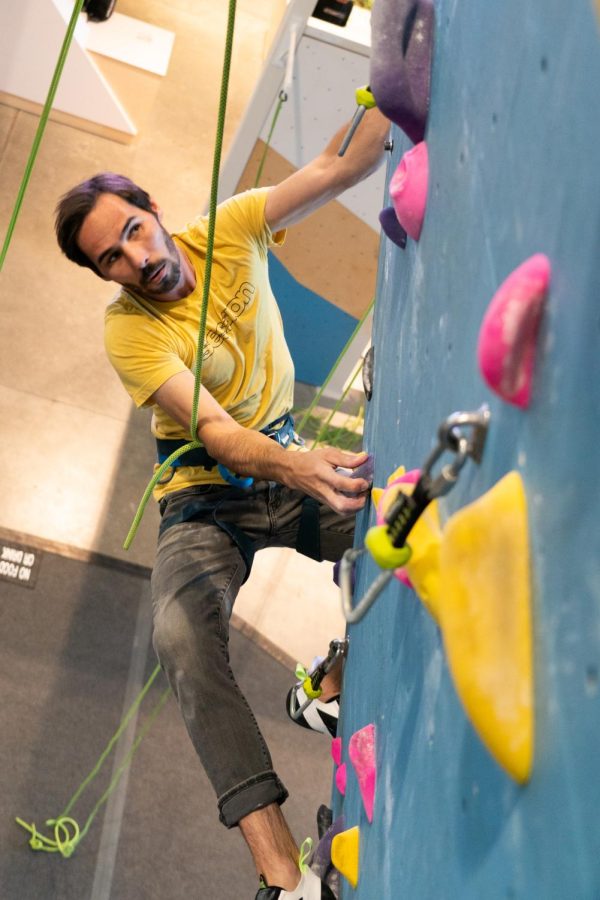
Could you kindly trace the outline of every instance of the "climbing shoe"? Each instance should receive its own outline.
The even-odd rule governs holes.
[[[297,683],[290,690],[287,697],[286,707],[289,717],[297,724],[305,728],[322,733],[329,733],[332,737],[336,737],[339,715],[339,694],[326,701],[322,701],[317,698],[309,702],[301,712],[298,711],[308,700],[301,683]]]
[[[294,891],[286,891],[282,888],[275,886],[267,886],[263,878],[261,880],[261,887],[256,895],[255,900],[336,900],[335,896],[327,885],[321,882],[317,876],[309,869],[306,869],[302,875],[300,882]]]

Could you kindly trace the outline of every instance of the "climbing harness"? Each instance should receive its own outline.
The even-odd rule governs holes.
[[[339,573],[343,612],[347,621],[352,624],[360,621],[392,578],[394,571],[407,563],[411,555],[411,549],[407,541],[412,528],[432,501],[447,494],[454,486],[468,458],[480,464],[489,426],[490,415],[489,408],[484,404],[479,410],[472,412],[455,412],[442,422],[438,430],[438,439],[436,445],[426,460],[412,494],[401,493],[385,515],[384,524],[374,526],[367,532],[363,548],[354,548],[345,552],[341,560]],[[353,606],[352,593],[352,566],[365,552],[369,553],[380,568],[384,570],[374,581],[357,604]],[[433,472],[434,468],[443,456],[449,453],[454,458],[443,466],[437,475]],[[471,429],[468,436],[465,429]]]
[[[161,465],[169,460],[175,451],[183,450],[180,455],[172,460],[169,465],[170,471],[161,479],[160,484],[168,483],[172,478],[177,467],[184,466],[201,467],[210,472],[216,467],[225,481],[235,487],[248,488],[253,484],[253,479],[235,474],[221,464],[209,454],[205,447],[201,445],[187,449],[190,445],[186,439],[166,439],[156,438],[158,464]],[[290,413],[286,413],[261,430],[261,433],[274,440],[285,449],[292,444],[303,445],[304,441],[294,430],[294,419]]]
[[[319,698],[322,694],[321,684],[324,678],[333,667],[336,662],[345,658],[348,651],[348,639],[343,640],[335,639],[330,642],[328,656],[318,664],[311,673],[299,664],[295,671],[296,676],[302,683],[302,688],[307,698],[302,704],[289,712],[292,719],[298,720],[312,701]]]
[[[343,157],[366,111],[376,106],[376,102],[369,86],[364,86],[356,89],[355,96],[357,104],[357,108],[352,119],[349,127],[343,139],[338,152],[338,156]]]

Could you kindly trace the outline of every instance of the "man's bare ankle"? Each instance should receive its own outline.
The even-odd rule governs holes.
[[[270,886],[276,886],[282,888],[286,891],[294,891],[298,885],[301,879],[301,874],[297,866],[274,862],[266,871],[262,873],[266,883]]]
[[[262,874],[268,885],[282,888],[287,891],[293,891],[299,883],[301,875],[298,867],[299,851],[278,804],[271,804],[253,812],[239,822],[239,826],[251,852],[258,872]]]
[[[322,693],[319,699],[323,702],[327,702],[335,697],[339,696],[341,689],[341,680],[340,673],[335,670],[325,676],[321,684]]]

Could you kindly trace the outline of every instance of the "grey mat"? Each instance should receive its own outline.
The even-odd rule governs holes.
[[[0,899],[7,900],[177,900],[185,898],[253,899],[257,888],[253,867],[238,830],[227,831],[218,822],[214,795],[199,765],[171,697],[140,746],[126,777],[70,859],[29,849],[27,833],[13,822],[16,815],[44,830],[44,821],[61,813],[72,794],[94,765],[120,722],[128,694],[136,693],[156,665],[149,642],[149,587],[148,572],[100,558],[83,561],[46,551],[42,555],[35,589],[0,580],[0,844]],[[294,676],[250,640],[232,628],[231,651],[234,668],[270,746],[276,768],[292,795],[284,808],[297,839],[316,835],[315,812],[322,802],[329,803],[331,779],[328,739],[293,726],[284,714],[284,697]],[[81,826],[109,783],[113,764],[111,759],[71,812]],[[137,727],[141,728],[166,685],[161,674],[141,706]]]

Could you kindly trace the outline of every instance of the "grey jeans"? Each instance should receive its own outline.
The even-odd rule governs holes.
[[[258,482],[248,491],[227,486],[211,485],[174,492],[160,502],[161,519],[156,560],[152,580],[155,650],[179,705],[191,740],[217,795],[221,821],[230,828],[249,813],[274,802],[283,803],[288,793],[272,767],[270,754],[251,709],[238,686],[230,666],[228,646],[229,619],[238,590],[250,572],[253,552],[269,546],[291,547],[304,551],[297,541],[312,537],[312,556],[336,561],[352,543],[355,517],[342,517],[311,499],[304,505],[305,495],[273,482]],[[319,521],[314,514],[318,506],[320,514]]]

